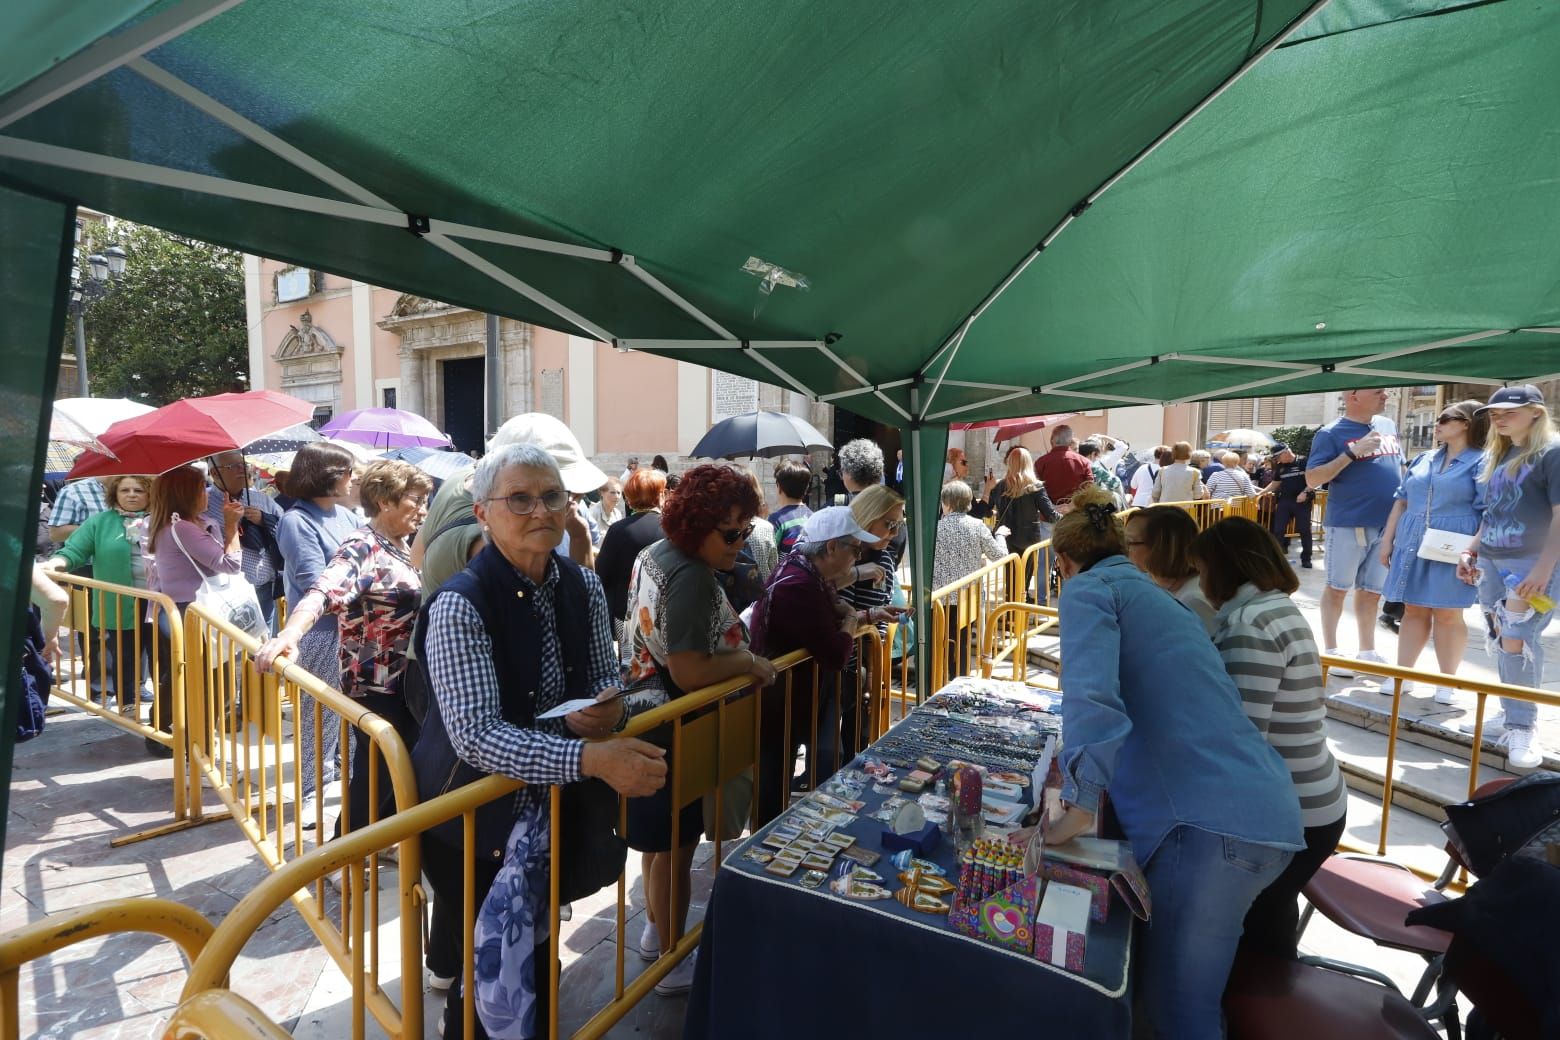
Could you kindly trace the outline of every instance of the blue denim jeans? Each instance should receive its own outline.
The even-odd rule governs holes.
[[[1488,653],[1495,662],[1500,682],[1536,688],[1541,684],[1544,659],[1541,636],[1555,611],[1541,612],[1534,608],[1508,612],[1505,602],[1507,592],[1502,571],[1514,574],[1519,580],[1524,579],[1536,564],[1536,559],[1502,559],[1486,555],[1480,562],[1481,575],[1478,587],[1479,604],[1485,616]],[[1501,698],[1507,729],[1532,729],[1536,721],[1537,707],[1534,703]],[[1514,639],[1522,641],[1522,651],[1512,652],[1502,647],[1502,639]],[[1560,569],[1549,582],[1548,595],[1553,599],[1560,588]]]
[[[1179,1040],[1219,1040],[1224,1036],[1222,997],[1243,930],[1244,919],[1254,899],[1280,875],[1293,855],[1292,851],[1230,838],[1186,825],[1171,829],[1145,868],[1152,901],[1152,919],[1141,935],[1137,958],[1138,1006],[1148,1020],[1150,1036]]]

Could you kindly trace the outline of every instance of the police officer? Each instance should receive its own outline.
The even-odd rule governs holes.
[[[1289,544],[1286,532],[1292,519],[1301,539],[1301,568],[1312,569],[1312,530],[1311,526],[1312,496],[1306,482],[1304,457],[1299,457],[1286,445],[1279,444],[1272,455],[1271,480],[1262,490],[1274,494],[1276,498],[1271,530],[1287,555]]]

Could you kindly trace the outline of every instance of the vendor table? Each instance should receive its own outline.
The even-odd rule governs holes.
[[[802,872],[778,878],[744,855],[789,818],[784,816],[726,852],[709,900],[685,1024],[685,1038],[854,1037],[1024,1036],[1058,1030],[1065,1036],[1109,1038],[1131,1035],[1128,984],[1132,915],[1117,899],[1104,923],[1090,923],[1082,976],[950,930],[947,916],[915,912],[894,899],[864,902],[798,884]],[[1043,707],[1052,714],[1036,716],[1037,726],[1059,729],[1054,698],[1024,685],[965,677],[953,681],[850,764],[859,770],[867,757],[896,758],[961,694],[996,696]],[[858,799],[868,804],[844,830],[864,848],[884,853],[872,868],[900,888],[880,838],[886,827],[872,815],[889,795],[868,784]],[[928,858],[957,876],[954,845],[946,838]]]

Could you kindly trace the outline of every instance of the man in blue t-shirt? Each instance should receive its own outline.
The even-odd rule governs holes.
[[[1374,647],[1374,627],[1387,570],[1379,560],[1380,541],[1402,474],[1402,450],[1396,434],[1373,427],[1371,419],[1384,408],[1387,395],[1383,389],[1351,390],[1344,394],[1344,415],[1316,431],[1304,476],[1308,490],[1328,485],[1328,497],[1323,521],[1327,584],[1321,602],[1325,654],[1338,654],[1338,628],[1348,591],[1355,590],[1354,609],[1359,641],[1358,659],[1363,662],[1386,663]],[[1333,667],[1333,673],[1347,678],[1354,672]]]

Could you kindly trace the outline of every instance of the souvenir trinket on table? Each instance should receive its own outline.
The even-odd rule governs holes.
[[[965,849],[983,836],[985,819],[983,815],[983,781],[978,769],[969,765],[962,765],[954,772],[950,791],[948,816],[949,832],[957,848]]]
[[[962,934],[1027,955],[1034,955],[1034,924],[1044,882],[1039,877],[1028,877],[983,899],[970,901],[956,897],[949,919],[952,927]]]
[[[810,869],[805,872],[800,879],[800,883],[802,887],[810,889],[817,889],[821,887],[827,879],[827,873],[821,870],[815,869]]]
[[[910,882],[893,895],[897,901],[910,908],[919,912],[933,914],[946,914],[952,909],[949,903],[922,890],[919,883],[921,874],[918,869],[912,872]]]
[[[857,881],[847,875],[837,878],[830,883],[831,891],[847,898],[866,901],[889,899],[893,895],[884,886],[868,881]]]
[[[840,856],[869,867],[877,863],[882,854],[874,850],[867,849],[856,843],[841,850]]]
[[[906,871],[917,869],[924,873],[942,876],[947,876],[947,871],[936,863],[926,859],[914,856],[910,851],[906,850],[895,854],[890,858],[893,865],[900,871]]]
[[[944,877],[934,874],[917,871],[903,872],[898,875],[900,882],[907,886],[913,886],[926,893],[938,896],[951,894],[955,890],[955,886]]]

